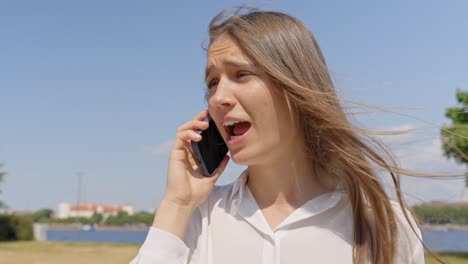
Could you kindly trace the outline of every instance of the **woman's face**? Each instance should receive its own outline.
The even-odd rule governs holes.
[[[208,109],[231,152],[231,156],[234,162],[245,165],[252,165],[265,162],[269,162],[288,154],[288,150],[294,150],[298,141],[299,136],[293,128],[292,123],[291,112],[280,89],[254,65],[254,61],[249,58],[228,35],[224,34],[215,40],[208,49],[208,54],[206,74],[206,82],[208,90]]]

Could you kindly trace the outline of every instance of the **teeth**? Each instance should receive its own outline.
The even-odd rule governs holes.
[[[237,138],[238,137],[240,136],[236,135],[232,135],[231,138],[231,140],[233,140]]]
[[[239,121],[235,121],[231,120],[232,121],[227,121],[223,123],[223,126],[231,126],[235,124],[239,123]]]

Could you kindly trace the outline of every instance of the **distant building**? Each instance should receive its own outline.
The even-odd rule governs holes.
[[[99,204],[85,205],[81,205],[77,206],[75,205],[71,205],[67,203],[59,203],[58,213],[56,215],[57,218],[82,217],[88,218],[92,217],[94,213],[98,213],[102,215],[104,220],[110,216],[116,216],[120,212],[126,212],[130,215],[134,214],[133,206],[129,205],[116,206]]]
[[[0,208],[0,214],[15,215],[19,216],[23,216],[27,217],[32,215],[35,212],[32,210],[16,210],[9,208]]]
[[[14,211],[8,208],[0,208],[0,214],[12,214],[13,212]]]

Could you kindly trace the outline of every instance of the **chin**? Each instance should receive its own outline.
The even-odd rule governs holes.
[[[231,159],[234,162],[239,165],[244,165],[248,166],[250,162],[249,162],[250,160],[248,156],[250,155],[246,155],[245,151],[239,151],[237,152],[232,152],[230,153]]]
[[[235,153],[231,152],[230,154],[231,160],[235,163],[239,165],[248,166],[256,164],[257,161],[259,160],[254,157],[256,156],[251,153],[252,152],[247,152],[244,150],[240,150],[242,151],[234,152]]]
[[[235,163],[239,165],[249,165],[247,164],[248,162],[244,159],[243,159],[237,155],[235,155],[231,154],[230,157],[231,155],[231,160]]]

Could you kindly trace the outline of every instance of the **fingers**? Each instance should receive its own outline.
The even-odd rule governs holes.
[[[177,129],[178,132],[181,132],[187,130],[204,130],[208,128],[209,127],[209,123],[205,121],[193,120],[184,124]]]
[[[185,148],[188,161],[192,169],[192,170],[196,170],[199,166],[198,162],[194,159],[195,155],[191,147],[186,146]]]
[[[208,110],[203,110],[203,111],[196,115],[193,119],[195,120],[204,121],[208,115]]]
[[[197,142],[201,140],[202,138],[202,136],[196,132],[192,130],[184,130],[186,131],[179,132],[176,137],[176,140],[174,141],[173,148],[174,150],[178,149],[182,149],[187,145],[189,140],[191,140]]]
[[[175,141],[174,140],[173,150],[179,149],[183,149],[187,145],[190,140],[197,142],[203,138],[195,131],[198,130],[204,130],[209,127],[209,123],[205,121],[208,114],[208,110],[204,110],[194,117],[194,119],[184,124],[177,129],[177,133]]]

